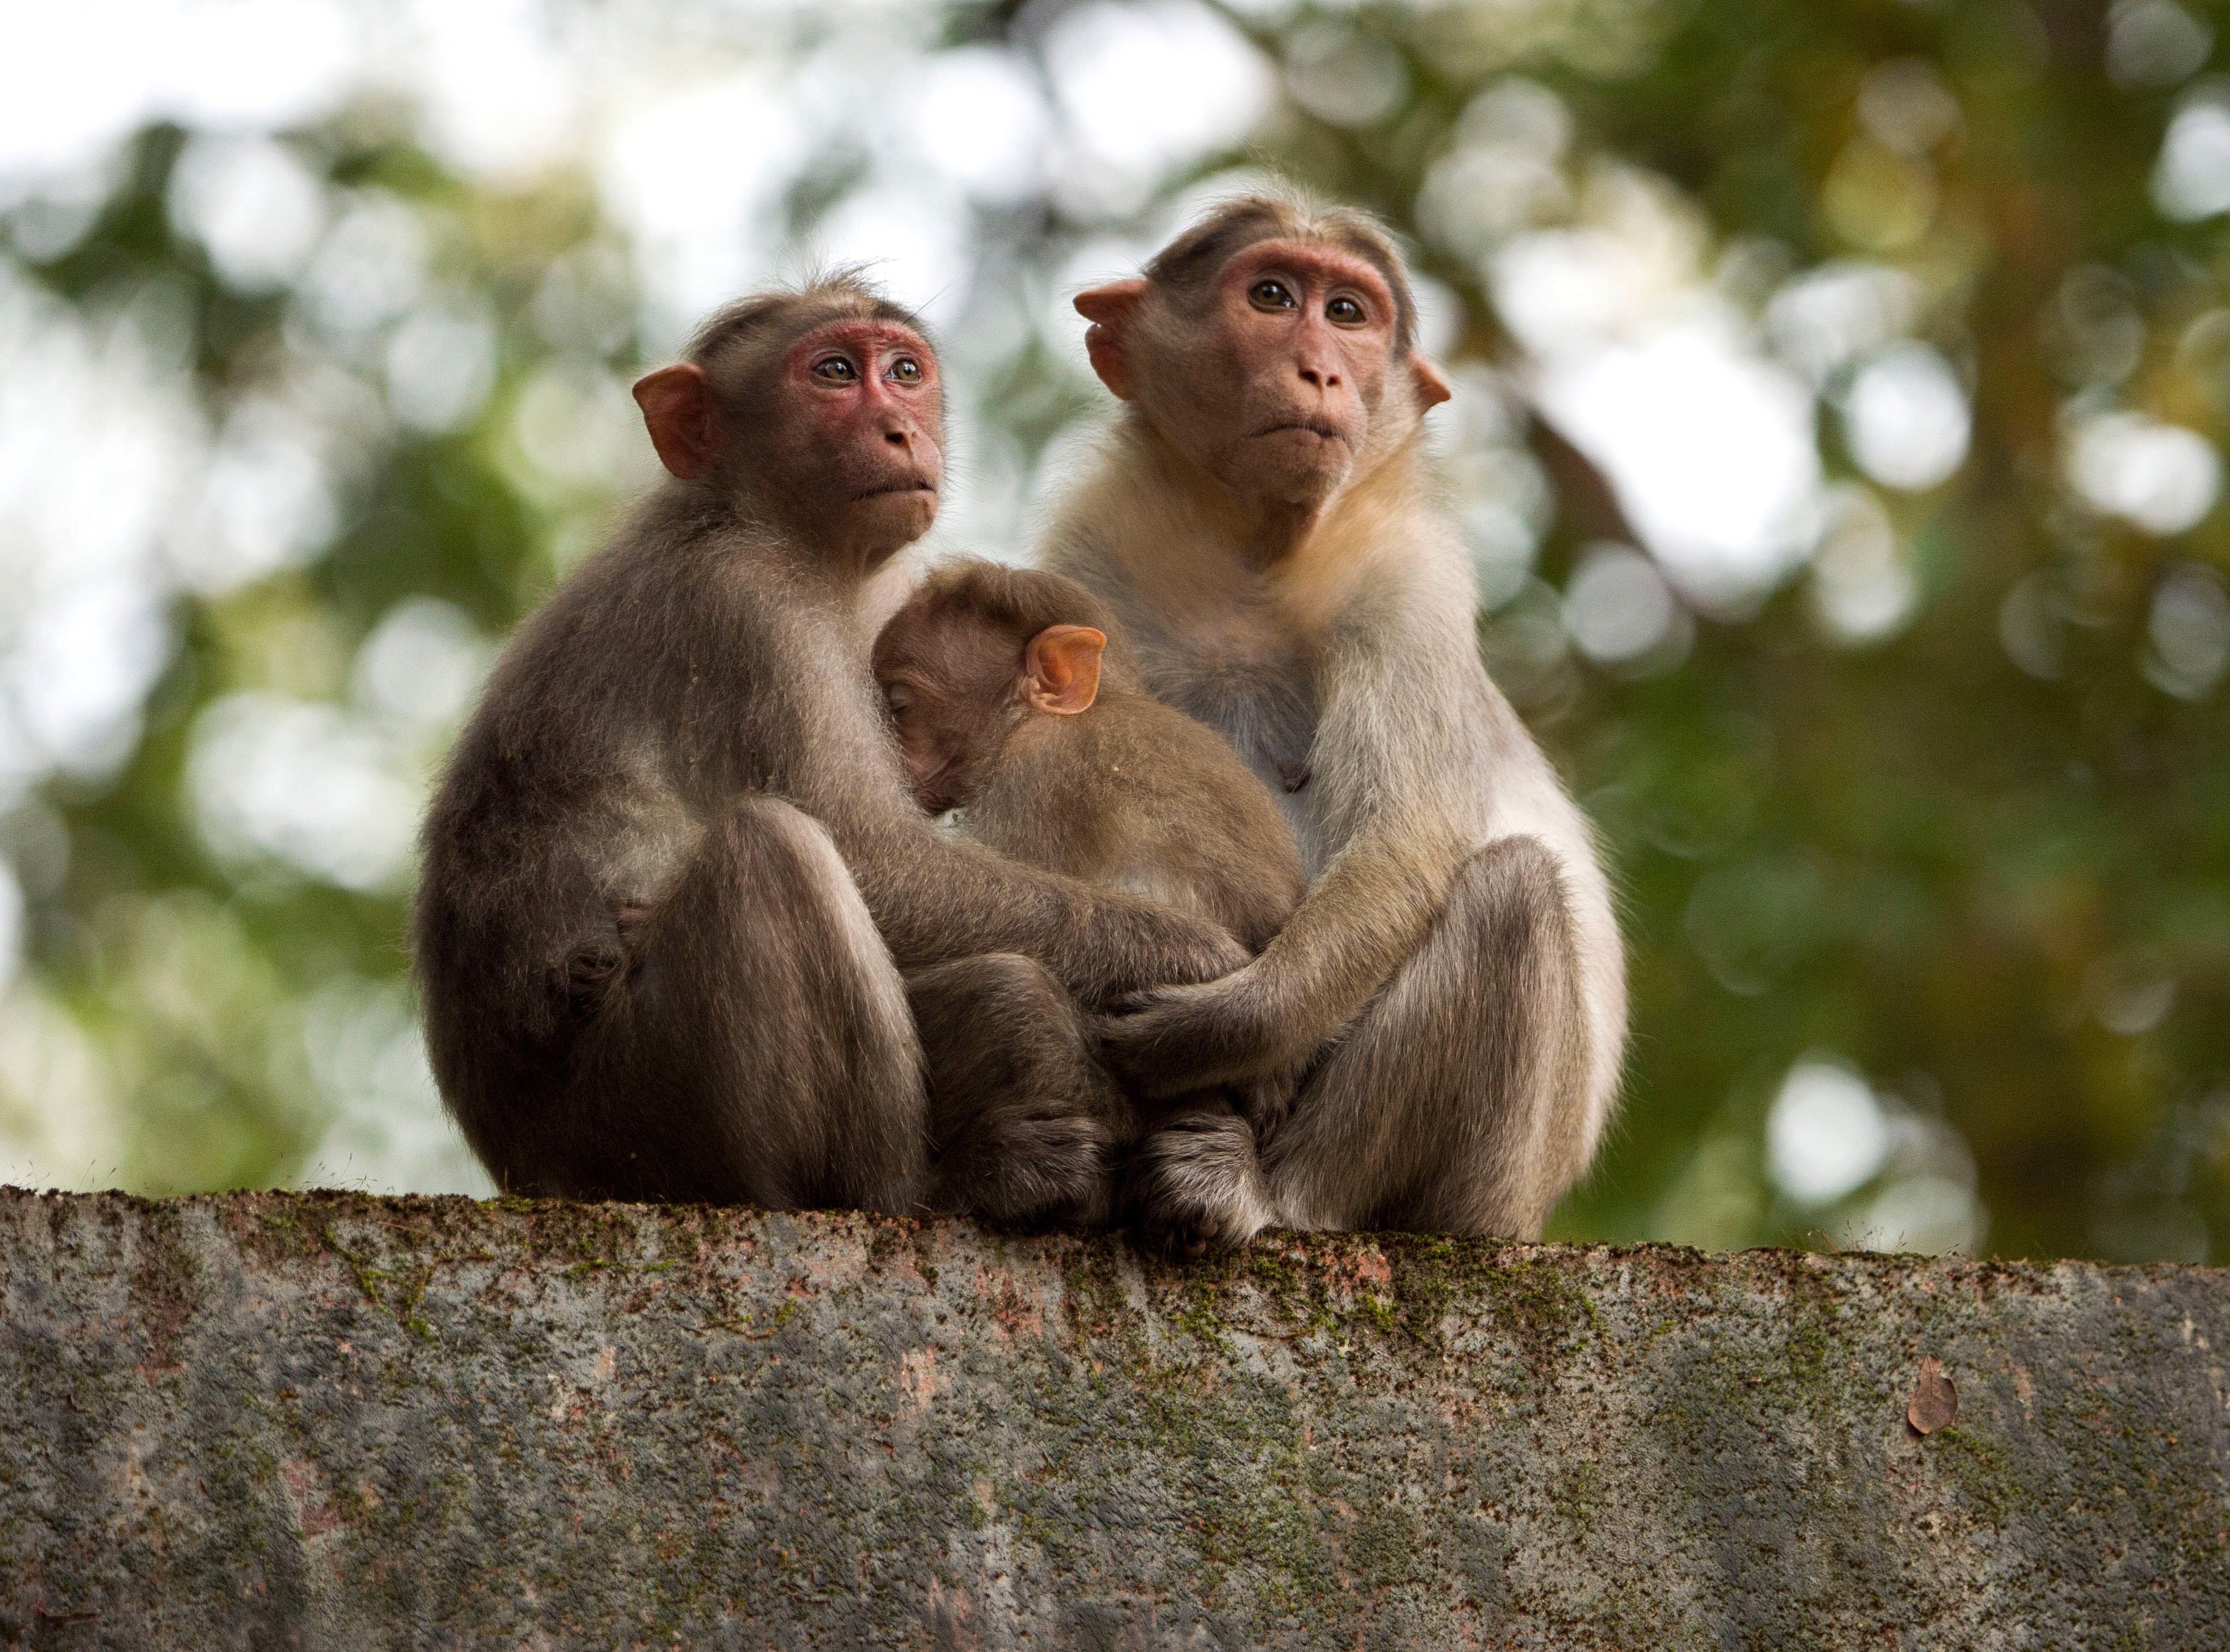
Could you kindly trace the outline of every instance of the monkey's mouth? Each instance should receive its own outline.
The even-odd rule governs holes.
[[[1337,442],[1344,446],[1349,444],[1349,439],[1345,432],[1327,421],[1306,418],[1276,422],[1257,432],[1258,436],[1295,431],[1306,432],[1324,440]]]
[[[886,496],[906,494],[921,494],[934,498],[938,492],[937,485],[925,479],[914,478],[868,488],[854,495],[855,501]]]

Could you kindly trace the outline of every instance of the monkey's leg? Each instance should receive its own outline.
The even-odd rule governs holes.
[[[931,1097],[931,1133],[936,1160],[931,1199],[942,1209],[976,1212],[1011,1222],[1104,1222],[1110,1208],[1109,1149],[1126,1114],[1115,1087],[1100,1068],[1086,1021],[1069,995],[1041,965],[1022,955],[994,952],[909,971],[907,989],[925,1053]]]
[[[1421,945],[1328,1054],[1261,1152],[1279,1221],[1299,1227],[1347,1229],[1387,1228],[1534,1238],[1573,1173],[1586,1068],[1585,1019],[1575,932],[1555,859],[1536,838],[1518,836],[1487,845],[1461,868],[1442,913]]]
[[[774,1208],[846,1205],[904,1213],[915,1209],[927,1182],[927,1107],[904,983],[828,832],[815,820],[778,798],[751,797],[707,833],[673,886],[628,927],[625,981],[584,1029],[578,1073],[616,1158],[609,1191],[625,1197],[748,1202]]]

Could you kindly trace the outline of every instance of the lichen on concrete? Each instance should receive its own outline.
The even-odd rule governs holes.
[[[762,1648],[2197,1648],[2230,1643],[2230,1271],[1510,1245],[1391,1236],[1267,1236],[1244,1255],[1192,1267],[1146,1259],[1112,1235],[1027,1236],[853,1215],[304,1194],[151,1201],[4,1191],[0,1206],[0,1647],[377,1649],[457,1646]],[[1923,1438],[1905,1420],[1920,1360],[1933,1356],[1958,1385],[1958,1420]]]

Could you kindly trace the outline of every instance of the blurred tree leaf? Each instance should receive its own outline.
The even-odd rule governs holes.
[[[1137,259],[1193,185],[1259,163],[1382,213],[1412,243],[1439,348],[1465,388],[1441,423],[1453,503],[1480,558],[1485,655],[1602,823],[1626,899],[1636,1013],[1627,1105],[1596,1175],[1556,1216],[1560,1235],[1714,1242],[1975,1242],[2006,1254],[2201,1258],[2230,1243],[2230,540],[2218,457],[2230,430],[2230,210],[2204,165],[2230,130],[2219,5],[1523,0],[1360,7],[1249,1],[1221,10],[1284,74],[1284,98],[1244,149],[1205,157],[1132,203],[1096,175],[960,205],[972,273],[947,322],[970,496],[947,537],[1012,549],[1041,481],[1102,401],[1079,359],[1063,288]],[[67,202],[21,201],[0,217],[1,323],[68,342],[192,458],[150,582],[160,671],[102,739],[38,769],[0,828],[23,913],[24,969],[0,1003],[0,1142],[73,1178],[163,1191],[350,1174],[351,1154],[421,1186],[479,1184],[432,1107],[410,1028],[402,941],[409,812],[493,644],[648,476],[624,384],[656,347],[639,263],[586,177],[562,166],[516,184],[467,177],[414,137],[408,113],[377,100],[267,145],[163,125],[139,134],[82,223]],[[1511,249],[1577,256],[1593,235],[1644,247],[1662,313],[1701,316],[1756,379],[1805,398],[1821,521],[1753,587],[1713,594],[1659,543],[1627,473],[1554,400],[1543,317],[1512,308]],[[805,142],[770,210],[807,245],[886,164],[863,117]],[[1036,75],[1073,5],[954,4],[925,49],[1002,53]],[[1821,1204],[1792,1191],[1773,1145],[1803,1121],[1844,1129],[1864,1178]],[[304,203],[292,261],[258,268],[209,216],[244,177],[255,201]],[[1740,481],[1744,455],[1706,429],[1693,451]],[[1676,399],[1654,428],[1693,441]]]

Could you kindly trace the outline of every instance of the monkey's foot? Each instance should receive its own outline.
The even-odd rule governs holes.
[[[1105,1223],[1113,1202],[1107,1129],[1094,1118],[1049,1107],[988,1109],[944,1154],[938,1166],[939,1204],[947,1210],[979,1214],[996,1221],[1027,1225],[1055,1223],[1095,1225]]]
[[[1175,1254],[1192,1257],[1237,1249],[1274,1220],[1275,1214],[1257,1158],[1254,1133],[1247,1121],[1225,1109],[1183,1114],[1155,1131],[1139,1147],[1126,1185],[1126,1203],[1145,1240]]]

